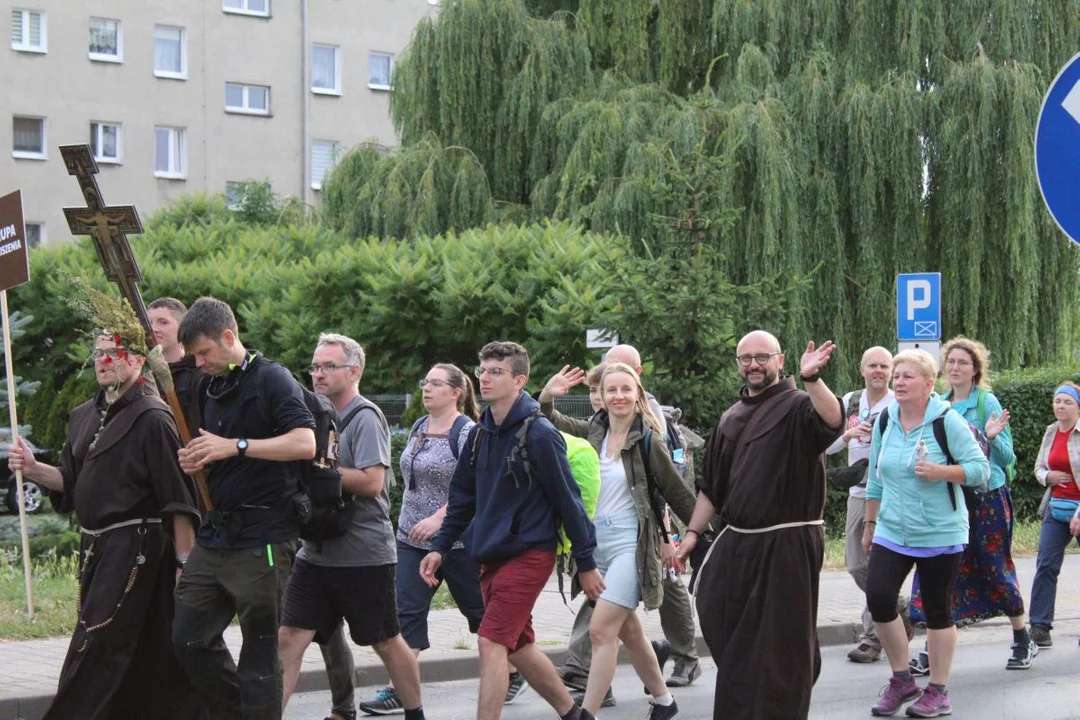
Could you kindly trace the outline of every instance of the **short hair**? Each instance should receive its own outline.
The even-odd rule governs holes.
[[[528,376],[530,372],[530,358],[527,350],[519,344],[507,341],[494,341],[484,346],[478,354],[481,361],[494,359],[500,361],[509,360],[513,374]]]
[[[346,358],[346,364],[355,365],[359,368],[358,380],[362,377],[366,363],[366,356],[360,344],[351,338],[341,334],[331,333],[321,333],[317,342],[317,348],[324,345],[332,345],[340,347],[344,351]]]
[[[935,380],[938,373],[938,366],[937,362],[931,354],[921,349],[912,349],[903,351],[894,356],[892,363],[892,367],[894,371],[899,364],[906,363],[912,364],[919,368],[920,373],[928,380]]]
[[[147,310],[162,309],[169,310],[178,322],[182,321],[187,312],[187,308],[185,304],[176,298],[166,296],[155,299],[147,306]]]
[[[224,330],[230,330],[236,335],[238,328],[234,314],[230,306],[226,303],[211,297],[201,297],[190,307],[181,322],[178,332],[178,341],[186,347],[193,343],[201,336],[219,342]]]
[[[973,379],[974,386],[990,390],[989,376],[990,368],[990,353],[984,344],[978,341],[959,335],[949,340],[942,346],[940,358],[943,366],[947,360],[949,354],[955,349],[960,349],[964,351],[971,357],[975,372]]]
[[[585,379],[586,385],[591,388],[594,387],[599,387],[602,377],[607,365],[607,362],[602,362],[589,370]]]

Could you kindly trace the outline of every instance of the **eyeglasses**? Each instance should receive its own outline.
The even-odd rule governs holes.
[[[946,366],[952,366],[961,367],[972,366],[973,364],[970,360],[966,359],[959,359],[953,358],[946,361]]]
[[[96,348],[91,351],[91,359],[95,361],[99,360],[103,358],[108,358],[114,361],[127,355],[127,352],[122,348],[118,348],[100,349]]]
[[[439,379],[421,379],[418,383],[418,388],[423,389],[430,384],[433,388],[437,388],[451,385],[447,382]]]
[[[778,351],[774,351],[776,352],[741,355],[736,357],[738,364],[743,367],[749,367],[754,360],[760,365],[766,364],[773,356],[777,356],[782,353]]]
[[[493,367],[485,368],[481,366],[477,366],[474,370],[474,375],[478,378],[482,378],[485,373],[489,374],[496,378],[500,377],[505,374],[512,375],[517,374],[510,370],[499,367]]]
[[[339,369],[355,367],[355,364],[345,364],[326,363],[322,364],[312,364],[307,369],[308,373],[313,376],[321,371],[326,374],[330,374]]]

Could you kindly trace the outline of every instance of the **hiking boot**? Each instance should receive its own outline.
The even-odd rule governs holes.
[[[906,713],[909,717],[924,718],[933,718],[945,715],[951,715],[951,708],[946,690],[940,690],[931,685],[926,688],[922,695],[915,703],[908,707]]]
[[[609,687],[601,703],[601,708],[608,707],[613,707],[617,704],[611,687]],[[577,705],[582,706],[584,701],[585,693],[584,689],[570,693],[572,699]]]
[[[863,664],[875,662],[880,659],[882,651],[880,647],[876,647],[866,643],[861,643],[847,654],[847,658],[852,662]]]
[[[404,714],[405,710],[402,702],[393,687],[387,686],[378,691],[376,698],[370,701],[363,701],[358,704],[358,708],[366,714],[384,716],[382,715]]]
[[[909,669],[913,676],[924,676],[929,675],[930,669],[930,664],[927,650],[919,651],[917,656],[909,661]]]
[[[671,676],[667,679],[666,684],[669,687],[685,687],[690,685],[703,674],[699,662],[695,661],[691,662],[681,661],[676,662]]]
[[[665,706],[660,705],[650,700],[650,709],[645,720],[667,720],[674,717],[678,714],[678,708],[677,703],[673,700],[671,705]]]
[[[669,659],[672,651],[671,645],[669,641],[665,639],[663,640],[657,640],[649,641],[657,658],[661,676],[663,675],[664,666]],[[643,686],[644,692],[647,696],[651,694],[648,688]]]
[[[557,673],[565,686],[573,690],[585,691],[589,675],[571,666],[564,665],[556,668]]]
[[[510,673],[510,679],[506,696],[504,701],[504,705],[511,705],[527,690],[529,686],[520,672]]]
[[[1032,639],[1027,644],[1019,643],[1014,643],[1011,645],[1012,651],[1012,655],[1007,661],[1006,668],[1010,670],[1019,670],[1031,668],[1032,661],[1038,653],[1038,647]]]
[[[871,712],[873,716],[892,716],[906,703],[919,698],[922,692],[913,680],[905,681],[894,676],[890,677],[888,685],[881,692],[881,699],[872,707]]]
[[[1047,648],[1052,647],[1053,643],[1049,629],[1040,625],[1032,625],[1029,633],[1031,638],[1039,648]]]

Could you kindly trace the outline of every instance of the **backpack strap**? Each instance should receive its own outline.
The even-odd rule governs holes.
[[[932,422],[932,428],[935,439],[940,448],[946,456],[946,464],[951,465],[957,464],[950,451],[948,444],[948,439],[945,426],[945,418],[949,411],[947,411],[936,417]],[[956,496],[956,484],[949,482],[946,487],[953,509],[956,510],[958,506]]]
[[[653,478],[650,465],[651,441],[653,434],[653,428],[647,428],[642,438],[641,444],[642,450],[642,456],[647,482],[647,489],[650,506],[657,520],[661,534],[665,543],[671,543],[670,536],[664,521],[664,507],[663,496]]]
[[[456,461],[458,459],[460,450],[460,435],[462,430],[469,421],[469,419],[466,415],[460,414],[455,419],[449,431],[449,441],[451,454]]]

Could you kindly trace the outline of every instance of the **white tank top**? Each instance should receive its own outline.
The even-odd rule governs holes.
[[[623,462],[621,458],[621,453],[612,460],[609,456],[608,435],[604,439],[600,455],[600,488],[595,517],[612,516],[635,510],[635,506],[631,494]]]

